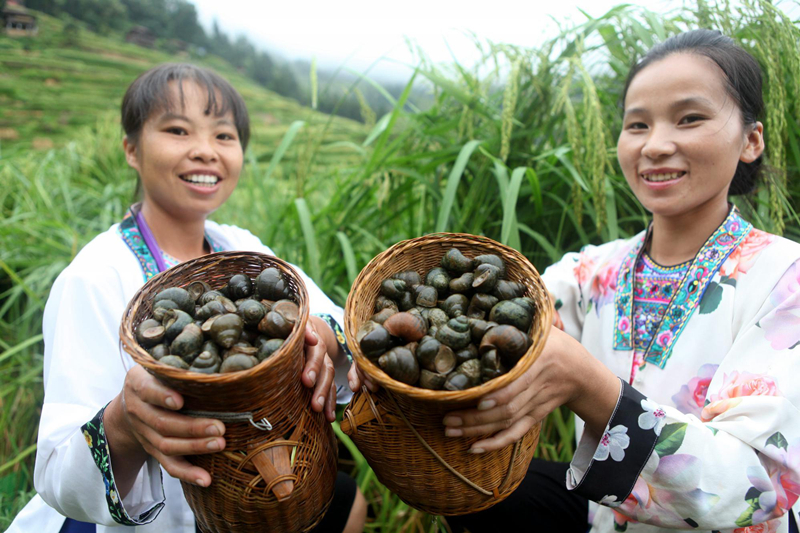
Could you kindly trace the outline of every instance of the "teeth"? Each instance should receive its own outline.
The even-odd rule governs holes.
[[[195,184],[205,186],[214,186],[219,180],[218,176],[208,175],[188,175],[186,176],[181,176],[182,180]]]
[[[660,182],[665,181],[672,180],[676,179],[684,174],[684,172],[673,172],[675,173],[653,174],[643,174],[642,176],[644,180],[654,182]]]

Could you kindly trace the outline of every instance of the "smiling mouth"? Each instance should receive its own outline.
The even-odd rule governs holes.
[[[661,182],[673,180],[682,177],[687,173],[684,170],[679,172],[666,173],[652,174],[641,174],[642,179],[649,182]]]
[[[216,185],[220,180],[219,176],[209,175],[181,175],[179,178],[186,182],[203,187],[212,187]]]

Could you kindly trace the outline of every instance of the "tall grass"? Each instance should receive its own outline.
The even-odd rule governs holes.
[[[620,124],[619,96],[628,67],[655,43],[676,32],[700,26],[718,28],[740,40],[761,62],[766,74],[768,160],[777,172],[756,197],[736,201],[757,226],[800,240],[797,212],[800,195],[800,79],[796,52],[800,47],[800,29],[770,3],[749,0],[736,9],[700,1],[696,7],[664,16],[626,6],[616,7],[598,19],[591,19],[532,50],[506,45],[484,46],[486,68],[442,67],[423,62],[403,93],[386,116],[371,119],[372,131],[343,139],[338,125],[314,113],[300,113],[281,141],[267,148],[255,138],[238,191],[213,218],[251,229],[283,257],[300,265],[341,304],[358,272],[375,255],[397,241],[437,230],[484,234],[521,250],[541,270],[564,253],[585,245],[631,235],[643,229],[648,216],[630,193],[615,161],[614,144]],[[118,124],[111,118],[102,120],[78,142],[47,153],[20,153],[0,161],[0,376],[0,418],[3,435],[0,452],[0,527],[5,526],[30,495],[36,426],[41,398],[41,315],[50,285],[83,244],[122,216],[133,192],[133,174],[127,169],[119,145]],[[442,521],[412,510],[381,486],[355,447],[337,428],[337,435],[352,460],[350,467],[371,505],[369,531],[443,531]],[[569,460],[575,445],[571,414],[560,408],[545,421],[537,454],[551,460]],[[414,83],[429,83],[437,94],[433,107],[422,112],[406,103]],[[345,154],[350,164],[326,164],[325,153]]]

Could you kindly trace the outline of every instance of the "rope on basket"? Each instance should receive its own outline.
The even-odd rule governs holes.
[[[492,496],[499,497],[499,492],[495,491],[489,491],[479,486],[467,478],[456,470],[435,451],[422,437],[409,422],[404,414],[395,401],[391,393],[387,390],[387,396],[404,422],[424,447],[447,469],[459,479],[475,490],[487,496]]]
[[[181,410],[180,413],[195,418],[212,418],[217,419],[223,422],[248,422],[253,426],[263,431],[271,431],[273,427],[266,417],[258,421],[255,421],[252,412],[237,413],[204,411],[186,410]]]

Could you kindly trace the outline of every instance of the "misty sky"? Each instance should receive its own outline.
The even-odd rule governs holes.
[[[558,24],[567,25],[585,20],[579,9],[597,17],[624,0],[516,0],[462,0],[458,2],[438,0],[404,0],[400,2],[383,1],[343,0],[335,1],[303,0],[295,2],[263,0],[191,0],[197,7],[201,22],[208,29],[216,18],[227,35],[243,34],[266,50],[287,59],[316,57],[319,65],[328,68],[343,65],[363,73],[376,59],[384,58],[370,72],[371,78],[407,77],[408,71],[401,64],[417,63],[409,51],[404,37],[412,39],[433,60],[439,62],[450,61],[453,56],[462,64],[469,65],[478,59],[478,52],[466,34],[471,31],[483,39],[533,47],[558,33]],[[653,10],[662,13],[677,9],[683,4],[678,0],[629,0],[630,5],[647,5]]]

